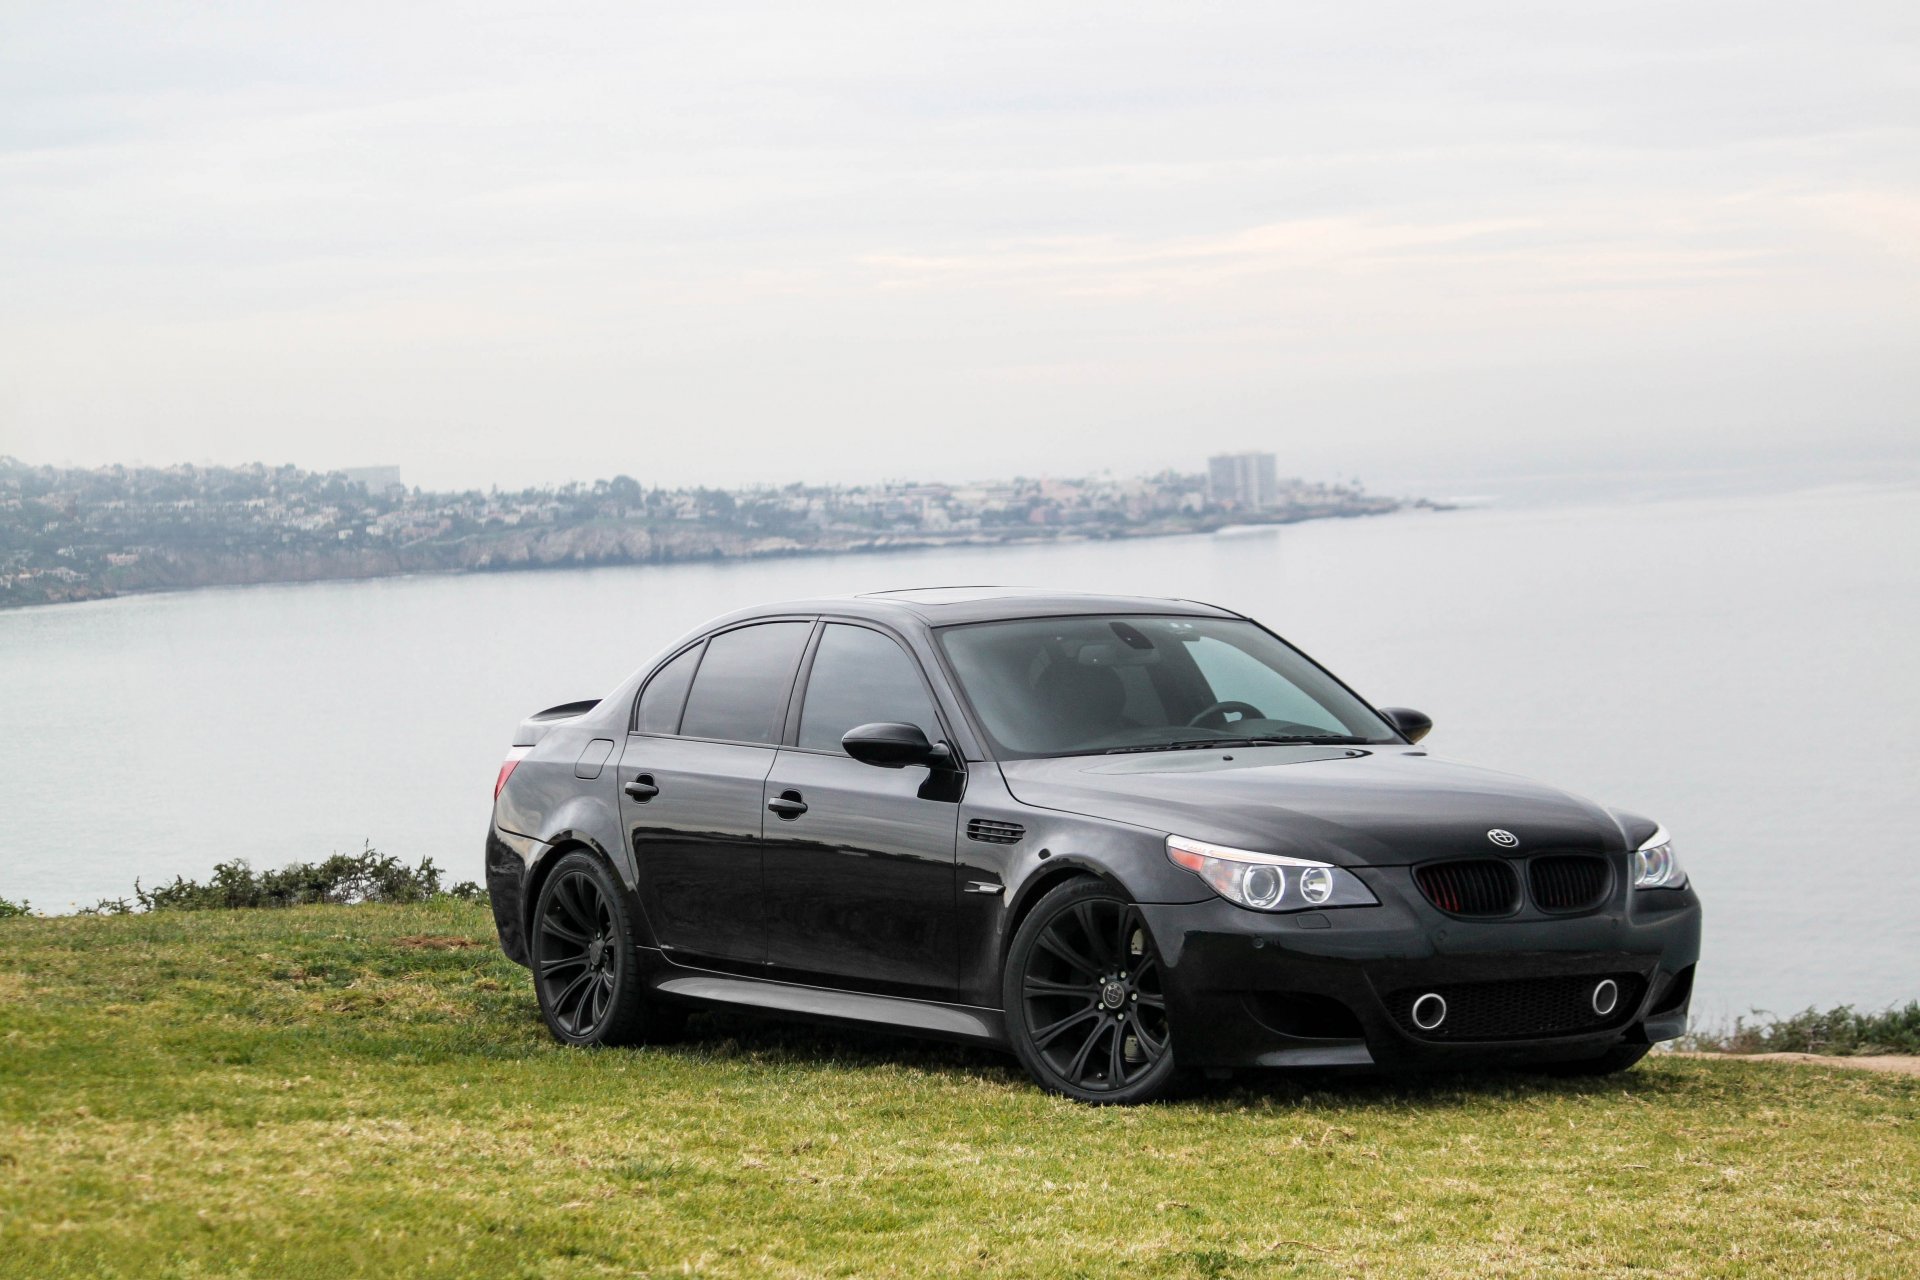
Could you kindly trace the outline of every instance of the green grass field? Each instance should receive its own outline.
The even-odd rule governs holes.
[[[1658,1058],[1614,1081],[1570,1083],[1516,1075],[1414,1081],[1256,1079],[1146,1110],[1091,1110],[1041,1096],[1003,1059],[971,1050],[731,1018],[697,1020],[685,1044],[637,1051],[577,1052],[551,1044],[538,1023],[528,978],[495,950],[485,906],[445,901],[419,906],[323,907],[0,921],[0,1274],[26,1277],[787,1275],[791,1276],[1920,1275],[1920,1080],[1817,1068]]]

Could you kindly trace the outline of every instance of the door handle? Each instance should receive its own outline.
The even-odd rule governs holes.
[[[797,791],[790,790],[782,793],[774,799],[767,802],[766,808],[784,820],[793,820],[807,812],[808,808]]]
[[[660,789],[654,782],[652,775],[642,773],[623,787],[624,792],[637,803],[644,803],[659,795]]]

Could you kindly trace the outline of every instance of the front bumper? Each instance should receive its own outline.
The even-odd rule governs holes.
[[[1574,917],[1527,915],[1497,920],[1467,920],[1444,915],[1421,899],[1406,868],[1367,868],[1361,872],[1382,905],[1279,915],[1256,913],[1223,901],[1141,906],[1163,960],[1170,1027],[1181,1063],[1191,1066],[1365,1066],[1439,1067],[1591,1059],[1618,1045],[1650,1043],[1684,1034],[1700,937],[1700,906],[1691,890],[1637,894],[1621,885],[1598,911]],[[1424,1032],[1411,1015],[1415,998],[1436,991],[1447,1003],[1447,1018]],[[1601,1013],[1595,990],[1604,979],[1613,981],[1614,1004]]]

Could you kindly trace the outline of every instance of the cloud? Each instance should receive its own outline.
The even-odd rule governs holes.
[[[1459,452],[1604,451],[1626,402],[1650,438],[1696,452],[1739,421],[1768,449],[1885,437],[1888,407],[1913,401],[1920,88],[1905,5],[1851,5],[1844,21],[1794,5],[1619,5],[1602,12],[1468,2],[1444,12],[1405,0],[1305,11],[1250,4],[864,5],[352,4],[211,12],[80,0],[15,6],[0,54],[0,452],[67,458],[257,456],[347,464],[380,452],[431,484],[521,480],[531,432],[550,448],[538,479],[597,474],[641,449],[661,480],[752,480],[857,468],[897,475],[943,464],[962,433],[987,457],[1072,469],[1096,432],[1105,463],[1178,464],[1311,410],[1329,429],[1302,441],[1353,468],[1400,463],[1446,426]]]

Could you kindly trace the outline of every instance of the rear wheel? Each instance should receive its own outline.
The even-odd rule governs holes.
[[[683,1017],[677,1009],[660,1007],[646,998],[632,922],[611,872],[599,858],[582,850],[563,855],[543,884],[534,910],[530,956],[539,1006],[549,1031],[564,1043],[576,1045],[624,1045],[662,1038],[678,1030]]]
[[[1048,892],[1021,924],[1011,947],[1002,990],[1012,1046],[1029,1074],[1045,1089],[1083,1102],[1120,1105],[1148,1102],[1163,1096],[1174,1082],[1175,1070],[1162,981],[1163,967],[1139,907],[1104,882],[1076,880]]]

